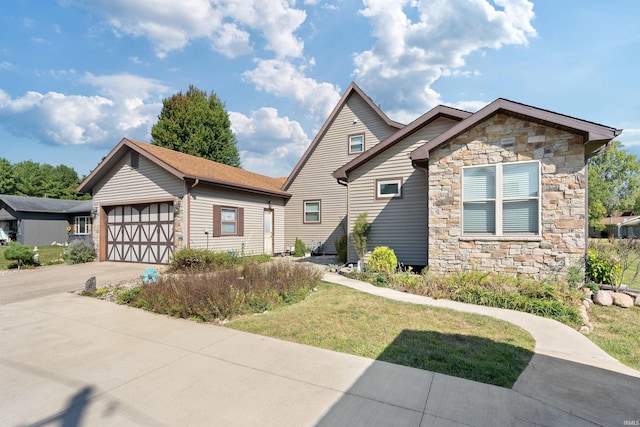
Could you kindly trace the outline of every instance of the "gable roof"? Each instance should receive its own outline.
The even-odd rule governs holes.
[[[586,154],[591,153],[607,143],[620,134],[621,130],[542,109],[500,98],[494,101],[421,147],[411,153],[411,161],[426,161],[429,157],[429,152],[440,145],[458,136],[480,122],[497,113],[505,113],[522,119],[539,123],[551,127],[565,130],[583,136],[583,145],[587,146]]]
[[[405,127],[402,123],[391,120],[357,85],[355,82],[351,82],[349,86],[345,91],[340,99],[307,149],[286,180],[282,188],[286,191],[294,179],[302,168],[313,151],[329,128],[330,124],[334,121],[342,107],[346,104],[349,99],[354,93],[360,96],[375,113],[389,126],[399,129]]]
[[[337,179],[346,179],[349,172],[365,163],[370,159],[391,147],[406,137],[416,132],[441,117],[449,118],[453,120],[460,121],[470,116],[472,113],[465,111],[441,105],[438,105],[412,122],[383,140],[370,149],[362,153],[335,171],[331,174]]]
[[[50,198],[31,197],[11,195],[0,195],[0,200],[14,212],[56,213],[66,213],[70,214],[79,213],[86,213],[91,212],[93,202],[90,200],[66,200]]]
[[[291,195],[281,190],[283,178],[273,178],[209,160],[127,138],[123,138],[120,142],[101,162],[80,185],[78,190],[82,192],[90,192],[93,188],[106,174],[130,150],[137,152],[168,172],[180,179],[199,181],[220,186],[249,192],[274,195],[287,198]]]

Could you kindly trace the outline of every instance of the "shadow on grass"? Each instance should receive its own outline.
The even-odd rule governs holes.
[[[509,388],[513,386],[518,377],[526,368],[534,353],[524,348],[476,336],[455,334],[444,334],[432,331],[403,330],[394,340],[376,359],[382,361],[431,371],[485,383]]]

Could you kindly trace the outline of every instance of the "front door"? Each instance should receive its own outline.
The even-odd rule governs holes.
[[[273,210],[265,209],[264,212],[264,253],[268,255],[273,255]]]

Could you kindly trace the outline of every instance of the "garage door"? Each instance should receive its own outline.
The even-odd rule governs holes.
[[[174,240],[174,212],[172,203],[152,203],[135,205],[117,206],[106,208],[107,216],[107,260],[112,261],[138,262],[145,263],[168,263],[173,252]]]

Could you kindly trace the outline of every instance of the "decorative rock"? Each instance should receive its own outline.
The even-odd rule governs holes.
[[[583,299],[582,301],[582,305],[588,309],[591,307],[592,303],[593,303],[591,299]]]
[[[602,306],[611,306],[613,302],[612,297],[610,292],[600,290],[595,294],[594,299],[594,303],[595,303]]]
[[[586,326],[589,330],[590,332],[593,331],[594,327],[592,323],[588,322],[587,322],[582,326]]]
[[[92,294],[96,292],[96,277],[92,275],[85,283],[84,292]]]
[[[629,296],[625,294],[621,293],[614,293],[613,292],[612,297],[613,304],[622,308],[628,308],[633,307],[634,303],[633,299]]]
[[[579,328],[579,332],[585,334],[589,334],[590,332],[589,328],[586,326],[582,326]]]
[[[584,295],[584,297],[589,298],[593,295],[593,291],[590,288],[584,287],[581,289]]]
[[[636,297],[635,300],[635,306],[636,306],[640,307],[640,295]]]

